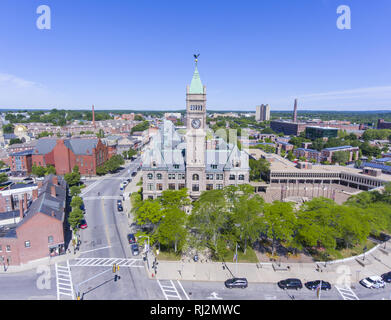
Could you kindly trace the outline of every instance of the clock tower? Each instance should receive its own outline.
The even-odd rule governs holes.
[[[205,190],[205,164],[206,134],[206,87],[202,85],[197,66],[198,59],[198,55],[195,55],[195,69],[190,86],[187,86],[186,99],[186,125],[187,129],[186,136],[186,175],[187,187],[191,196],[198,197],[201,192]]]

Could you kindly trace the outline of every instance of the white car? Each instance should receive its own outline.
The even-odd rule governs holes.
[[[360,284],[367,288],[376,288],[376,289],[385,287],[385,283],[384,282],[380,276],[373,276],[362,279],[360,282]]]
[[[123,181],[122,185],[123,183],[123,186],[125,186],[129,183],[126,181],[127,180]]]

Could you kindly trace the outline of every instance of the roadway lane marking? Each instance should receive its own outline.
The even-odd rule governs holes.
[[[181,300],[182,300],[182,298],[176,288],[172,280],[158,280],[157,278],[158,285],[159,285],[166,300],[169,300],[169,297],[175,298]],[[168,282],[168,284],[166,283],[161,283],[164,281]]]
[[[90,250],[86,251],[84,251],[80,252],[80,254],[88,253],[91,252],[104,249],[109,248],[111,248],[111,246],[105,246],[107,247],[103,247]]]
[[[55,265],[56,279],[57,300],[61,300],[61,295],[70,296],[74,301],[74,296],[73,285],[70,267],[69,262],[69,260],[67,260],[67,265],[65,266],[61,266],[56,263]],[[64,273],[66,273],[66,275],[67,279],[64,278]],[[59,276],[60,271],[61,273],[61,279]]]
[[[352,289],[348,287],[341,287],[335,286],[340,294],[344,300],[359,300],[359,299]]]
[[[111,267],[115,262],[118,266],[123,267],[129,267],[144,268],[144,263],[142,259],[134,259],[114,258],[75,258],[71,265],[73,267]]]
[[[177,280],[178,283],[180,287],[185,295],[185,297],[188,299],[186,300],[190,300],[189,296],[188,296],[183,287],[179,280]]]

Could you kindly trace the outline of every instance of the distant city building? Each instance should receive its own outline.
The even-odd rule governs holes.
[[[261,105],[256,106],[256,115],[255,120],[258,121],[266,121],[270,120],[270,108],[268,104],[266,105],[263,104]]]
[[[378,119],[377,125],[377,129],[391,129],[391,122],[385,122],[384,119]]]
[[[44,166],[51,165],[55,167],[57,174],[62,175],[71,172],[73,168],[77,165],[81,174],[84,175],[95,175],[97,167],[103,165],[109,158],[108,147],[102,143],[100,139],[96,138],[88,139],[64,139],[42,138],[38,140],[38,141],[32,155],[32,163],[38,166]]]
[[[278,120],[272,120],[270,123],[270,127],[274,132],[279,133],[281,132],[285,135],[293,135],[298,136],[301,132],[305,131],[305,128],[309,125],[305,123],[300,123],[288,121]]]
[[[338,129],[336,128],[327,127],[313,126],[307,126],[305,130],[305,134],[307,139],[316,140],[314,139],[323,138],[334,138],[338,137]]]

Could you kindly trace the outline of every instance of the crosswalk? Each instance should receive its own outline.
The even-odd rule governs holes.
[[[181,295],[172,280],[157,280],[159,286],[166,300],[173,300],[171,299],[183,300]],[[189,296],[186,293],[181,283],[177,280],[178,287],[180,288],[184,295],[185,299],[190,300]]]
[[[357,296],[351,288],[347,287],[341,287],[335,286],[338,291],[344,300],[359,300],[358,296]]]
[[[110,267],[114,264],[115,264],[121,267],[131,267],[142,268],[144,267],[144,263],[142,259],[135,259],[113,258],[77,258],[73,260],[72,259],[70,266],[71,267]]]
[[[73,288],[72,277],[70,269],[69,261],[67,259],[67,263],[66,266],[62,266],[56,263],[55,265],[56,279],[57,296],[57,300],[61,300],[62,296],[66,296],[69,300],[69,296],[73,301],[74,299],[74,292]]]

